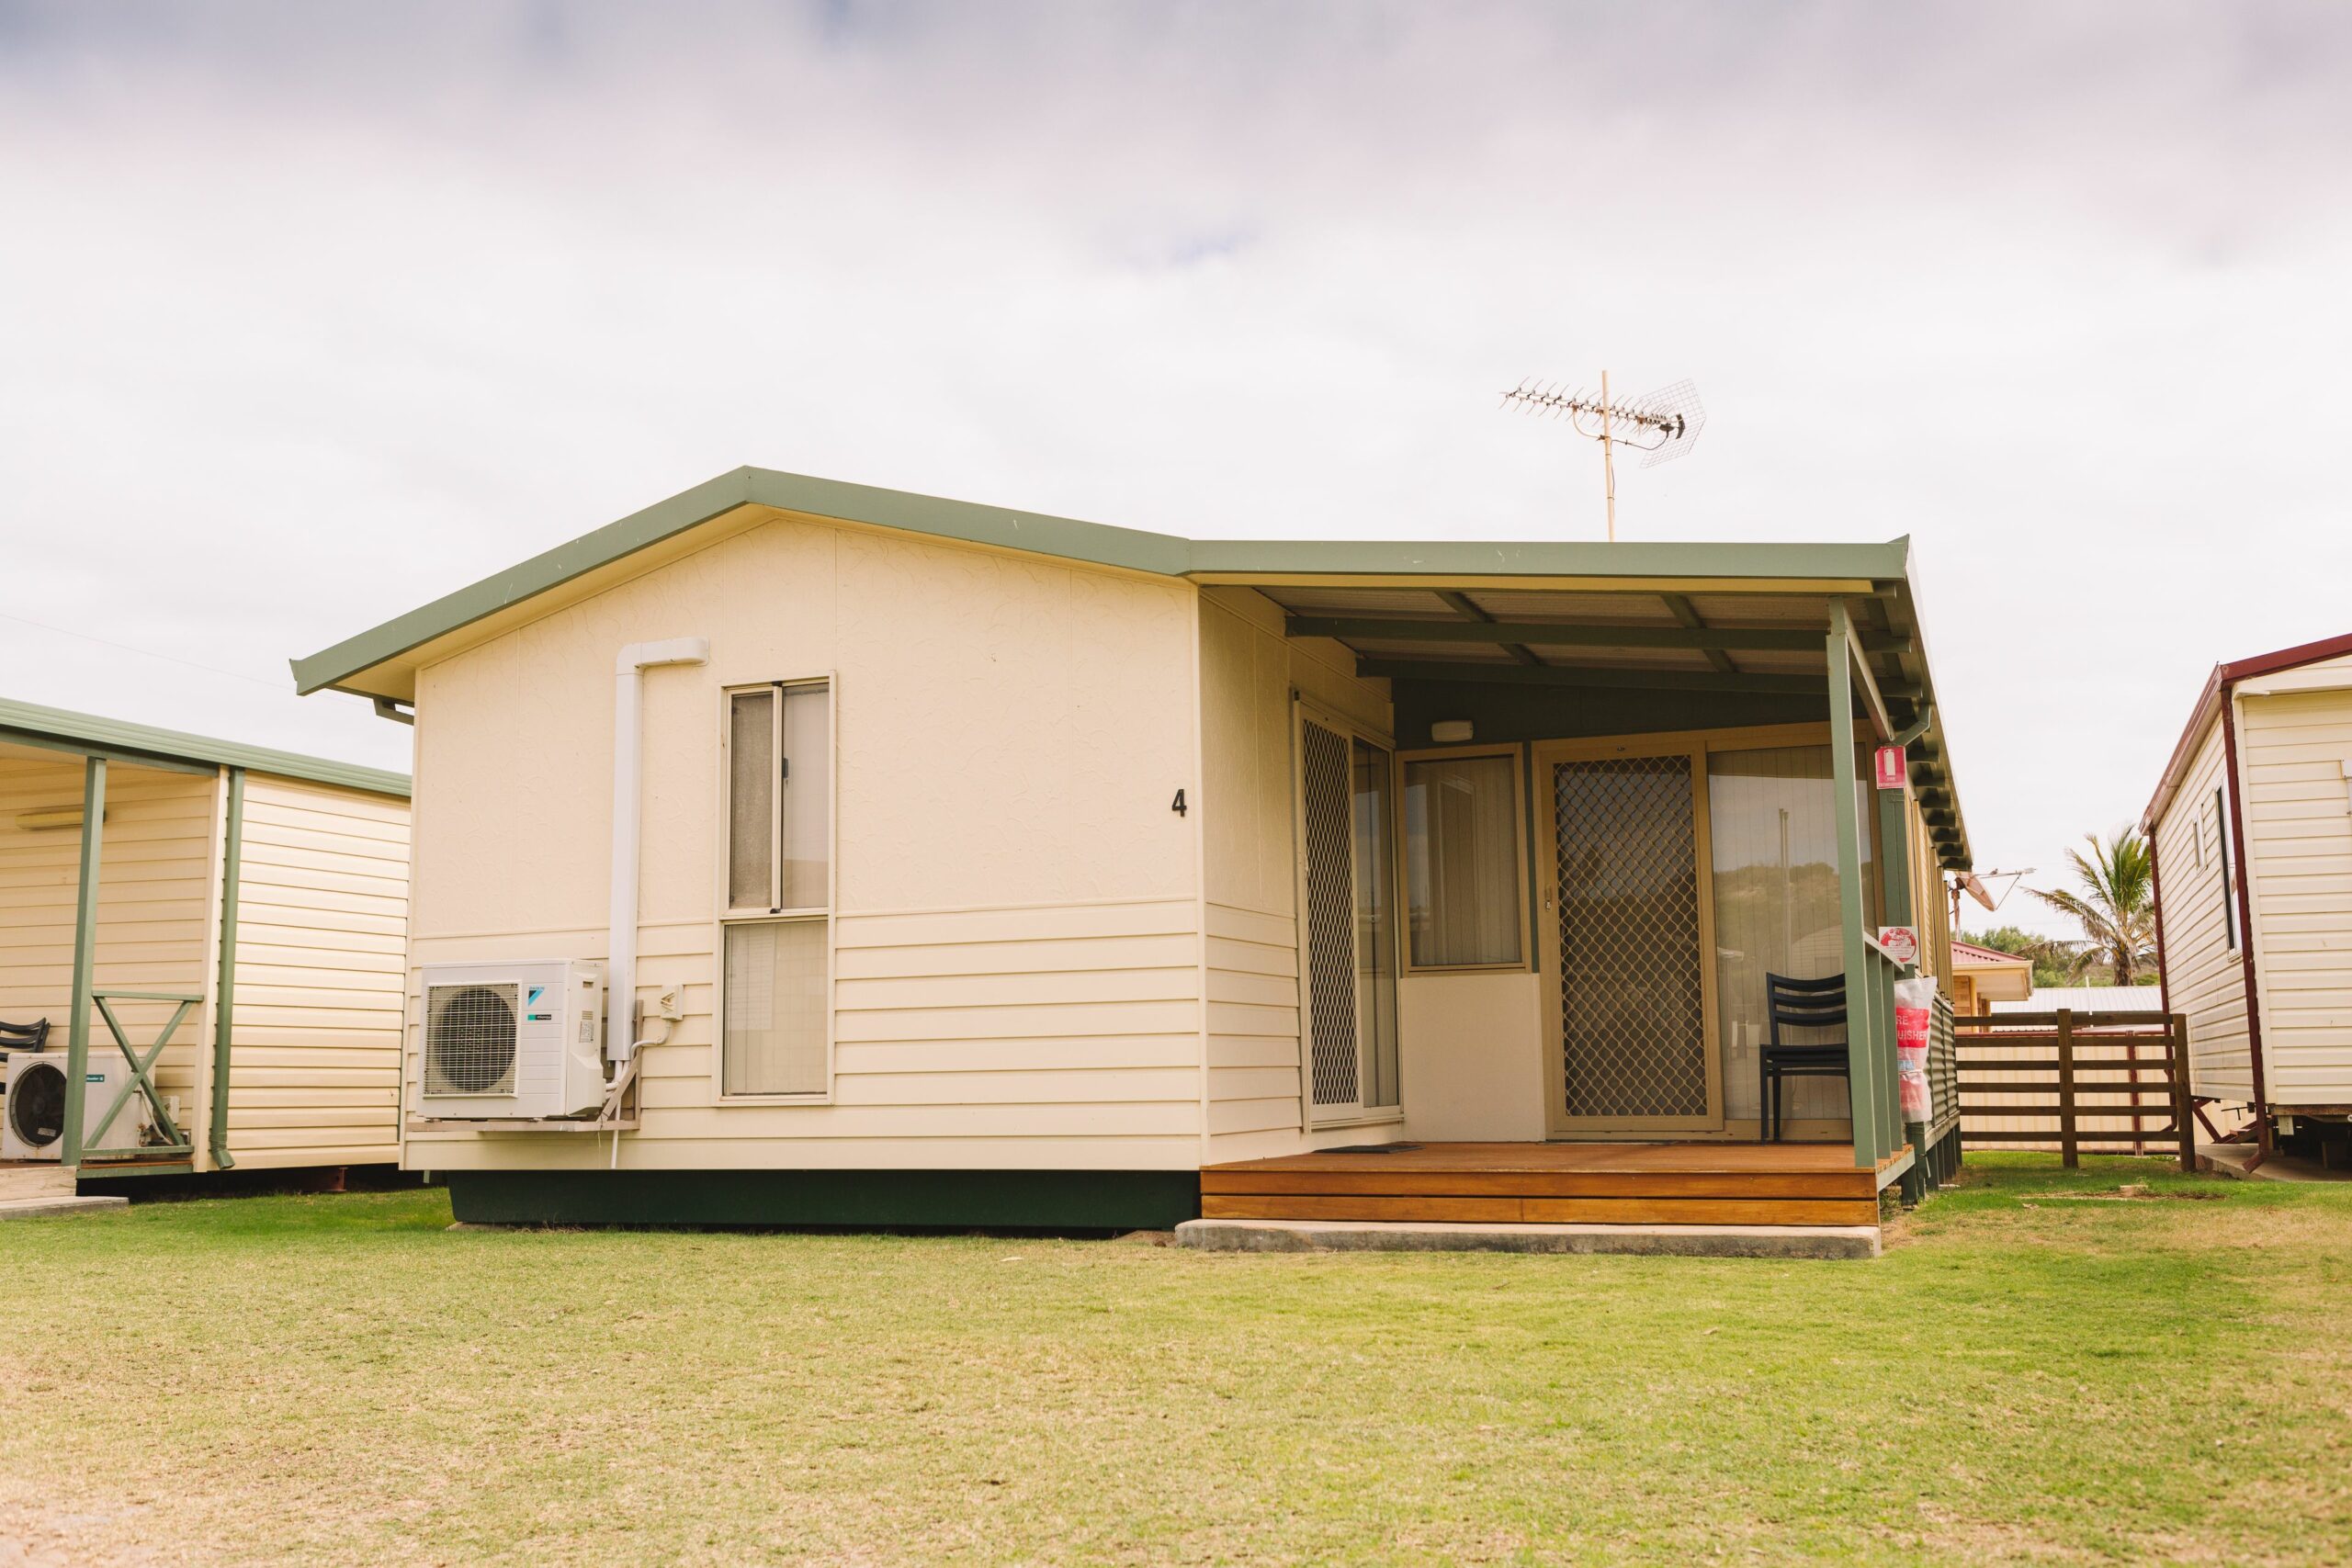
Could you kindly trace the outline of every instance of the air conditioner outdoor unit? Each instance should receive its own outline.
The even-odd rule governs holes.
[[[563,1119],[593,1114],[601,1109],[605,1092],[603,1058],[604,970],[600,964],[571,960],[428,964],[423,970],[424,1013],[419,1111],[427,1118],[445,1120]]]
[[[62,1157],[67,1055],[62,1050],[36,1053],[10,1052],[5,1069],[5,1112],[0,1114],[0,1159],[59,1161]],[[132,1079],[129,1064],[119,1057],[105,1061],[94,1048],[85,1071],[84,1138],[85,1145],[119,1091]],[[104,1150],[129,1150],[140,1145],[151,1122],[145,1097],[133,1089],[128,1101],[105,1132]]]

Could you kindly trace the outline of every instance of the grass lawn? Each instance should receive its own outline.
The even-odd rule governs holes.
[[[0,1565],[58,1562],[1562,1562],[1656,1561],[2344,1562],[2352,1549],[2352,1189],[2178,1179],[2151,1162],[1993,1156],[1905,1223],[1877,1263],[1403,1255],[1204,1256],[1129,1241],[710,1234],[450,1232],[440,1192],[172,1202],[0,1226]]]

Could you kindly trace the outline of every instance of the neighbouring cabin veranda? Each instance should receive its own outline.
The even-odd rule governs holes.
[[[106,1177],[174,1177],[223,1170],[390,1164],[398,1158],[401,1038],[408,885],[408,779],[404,774],[0,699],[0,1197]]]
[[[1845,1023],[1778,1031],[1815,1069],[1779,1079],[1782,1139],[1852,1222],[1887,1183],[1950,1170],[1953,1126],[1905,1128],[1897,1111],[1891,986],[1909,966],[1876,940],[1883,927],[1913,928],[1923,973],[1949,974],[1942,873],[1969,853],[1914,602],[1907,546],[1201,542],[746,468],[686,492],[301,661],[298,681],[413,708],[417,788],[402,1161],[448,1176],[461,1216],[493,1219],[1139,1225],[1193,1217],[1207,1188],[1274,1218],[1343,1191],[1240,1192],[1217,1168],[1342,1147],[1467,1145],[1684,1145],[1699,1179],[1590,1181],[1583,1218],[1708,1223],[1726,1201],[1814,1201],[1767,1155],[1708,1157],[1763,1137],[1769,977],[1843,980]],[[559,1021],[575,1072],[594,1033],[613,1084],[555,1118],[451,1113],[452,998],[514,964],[519,997],[557,960],[575,986],[610,988],[601,1026]],[[1892,788],[1873,786],[1873,751],[1900,746]]]

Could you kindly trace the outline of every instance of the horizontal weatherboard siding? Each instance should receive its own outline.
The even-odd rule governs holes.
[[[241,1168],[389,1162],[398,1158],[400,1062],[405,986],[404,942],[409,876],[408,801],[256,773],[248,776],[244,797],[228,1122],[229,1149]]]

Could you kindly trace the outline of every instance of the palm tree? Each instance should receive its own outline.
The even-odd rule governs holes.
[[[2086,960],[2104,961],[2111,970],[2115,986],[2134,985],[2136,972],[2153,964],[2154,956],[2154,920],[2151,863],[2146,843],[2135,829],[2125,826],[2104,842],[2097,833],[2085,835],[2089,852],[2067,851],[2080,892],[2030,890],[2043,904],[2075,919],[2084,931],[2083,954]]]

